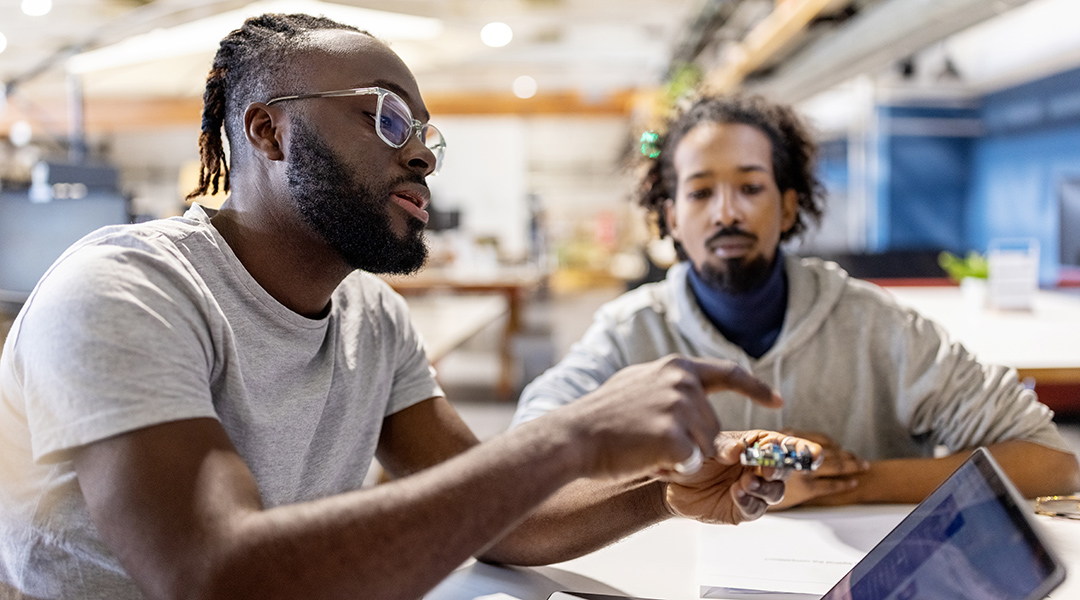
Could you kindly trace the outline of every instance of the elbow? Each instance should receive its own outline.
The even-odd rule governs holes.
[[[1053,453],[1056,459],[1048,461],[1048,474],[1045,489],[1038,490],[1033,496],[1056,495],[1066,495],[1076,493],[1080,488],[1080,466],[1076,454],[1058,451]]]
[[[520,566],[525,567],[540,566],[558,561],[554,560],[548,560],[534,549],[530,549],[525,545],[513,543],[502,539],[500,542],[475,555],[477,561],[487,564],[501,566]]]
[[[259,569],[255,551],[241,552],[237,547],[226,553],[222,547],[216,552],[204,547],[201,552],[191,552],[182,558],[176,557],[167,565],[161,565],[156,569],[143,570],[144,576],[136,579],[145,597],[157,600],[217,600],[247,598],[269,599],[279,597],[276,592],[287,589],[289,582],[272,582],[282,574]]]
[[[477,561],[494,565],[506,565],[526,567],[542,566],[565,561],[588,553],[588,548],[578,548],[561,540],[543,527],[531,527],[524,525],[473,556]]]
[[[1029,498],[1052,495],[1067,495],[1075,493],[1080,489],[1080,465],[1076,456],[1070,452],[1052,451],[1042,459],[1041,477],[1028,480],[1029,485],[1021,488],[1023,495]]]

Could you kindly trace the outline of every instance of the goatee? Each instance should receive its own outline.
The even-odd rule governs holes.
[[[723,261],[724,267],[720,268],[711,263],[704,263],[699,271],[702,279],[708,284],[730,294],[743,294],[751,291],[763,285],[772,271],[773,261],[765,259],[762,255],[748,261],[742,258],[730,258]]]

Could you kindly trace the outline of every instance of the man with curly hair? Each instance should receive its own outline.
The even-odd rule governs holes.
[[[720,392],[709,396],[725,428],[785,429],[824,445],[826,460],[817,472],[792,476],[781,508],[797,505],[920,501],[977,447],[987,445],[1025,496],[1073,492],[1078,486],[1078,463],[1052,422],[1052,412],[1018,381],[1015,369],[981,364],[938,325],[901,306],[879,287],[852,278],[834,263],[783,254],[781,243],[800,234],[823,214],[823,188],[814,173],[815,143],[793,109],[759,98],[705,96],[672,118],[650,151],[640,188],[639,202],[653,214],[662,235],[671,236],[681,261],[670,269],[664,281],[633,290],[599,309],[590,328],[562,361],[524,389],[514,423],[521,424],[586,394],[626,367],[672,353],[731,359],[780,390],[786,401],[781,409],[756,406]]]

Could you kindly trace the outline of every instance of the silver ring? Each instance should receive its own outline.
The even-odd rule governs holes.
[[[678,473],[684,475],[690,475],[696,473],[701,467],[703,463],[703,456],[699,447],[694,445],[692,454],[686,459],[674,465],[673,469]]]

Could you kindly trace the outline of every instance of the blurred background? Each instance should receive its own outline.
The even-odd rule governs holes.
[[[931,284],[950,283],[938,260],[940,252],[985,254],[994,240],[1021,238],[1035,249],[1035,276],[1041,289],[1067,289],[1080,281],[1080,6],[1076,0],[352,0],[336,3],[307,0],[5,0],[0,8],[0,301],[11,315],[51,262],[75,239],[101,225],[178,215],[197,176],[201,94],[216,42],[247,16],[269,11],[319,13],[368,30],[389,43],[413,69],[433,118],[448,139],[447,162],[432,188],[431,265],[419,277],[393,282],[412,301],[444,381],[460,401],[497,402],[510,409],[521,386],[559,358],[586,327],[596,306],[635,285],[660,277],[674,258],[670,245],[657,242],[631,197],[640,133],[654,125],[670,101],[703,81],[720,90],[758,93],[795,106],[815,128],[822,149],[818,169],[830,192],[825,222],[789,250],[833,258],[860,277]],[[214,207],[223,197],[199,200]]]

